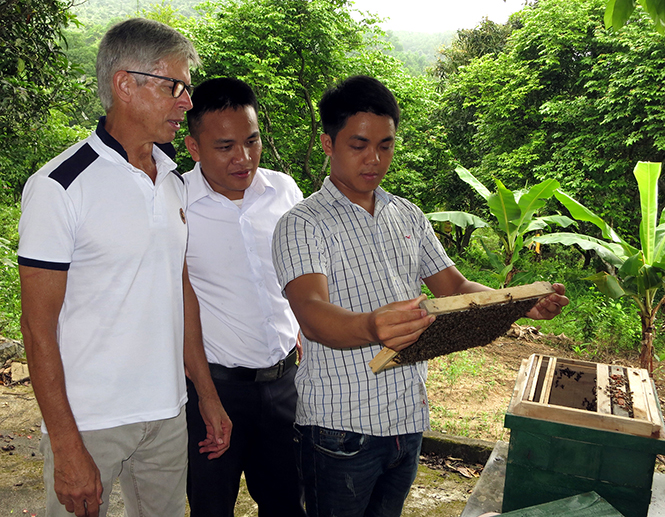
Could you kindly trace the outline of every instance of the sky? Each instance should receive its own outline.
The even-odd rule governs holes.
[[[377,14],[382,18],[390,18],[382,24],[383,30],[399,30],[417,32],[441,32],[465,28],[469,29],[476,27],[484,16],[497,23],[505,23],[511,14],[523,8],[525,0],[478,0],[353,0],[355,9]]]

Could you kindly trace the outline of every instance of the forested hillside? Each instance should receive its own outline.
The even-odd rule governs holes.
[[[415,75],[426,73],[426,69],[432,67],[435,63],[440,50],[445,46],[449,46],[455,36],[455,31],[451,31],[442,33],[423,33],[404,31],[386,31],[386,40],[391,44],[393,48],[387,52],[402,62],[405,69]]]
[[[170,8],[177,12],[183,16],[194,16],[197,14],[194,8],[202,0],[164,0],[161,2],[157,1],[135,0],[84,0],[86,1],[76,2],[72,9],[77,15],[81,21],[87,25],[96,24],[106,25],[110,22],[116,19],[131,16],[141,15],[145,11],[153,11],[157,8]]]

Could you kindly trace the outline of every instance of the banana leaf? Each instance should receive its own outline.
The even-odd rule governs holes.
[[[661,168],[661,163],[645,162],[638,162],[634,169],[634,175],[637,180],[640,194],[641,212],[642,218],[640,226],[640,241],[645,264],[653,264],[656,253],[656,233],[658,221],[658,209],[657,205],[658,187],[658,180],[660,176]]]
[[[486,201],[492,193],[479,181],[466,169],[464,167],[458,166],[455,170],[459,177],[468,184],[476,190]]]
[[[584,280],[588,280],[594,282],[594,283],[602,293],[612,298],[616,299],[627,294],[622,287],[616,277],[610,275],[605,272],[601,272],[591,276],[584,278]]]
[[[443,212],[436,212],[425,214],[428,219],[432,221],[446,222],[450,222],[463,229],[470,227],[480,228],[489,226],[489,224],[482,219],[472,214],[459,211],[445,211]]]
[[[533,241],[543,244],[563,244],[569,246],[575,244],[586,250],[593,250],[604,260],[615,267],[620,268],[628,257],[624,254],[624,250],[622,246],[618,244],[606,242],[586,235],[567,232],[558,233],[545,235],[534,237]]]

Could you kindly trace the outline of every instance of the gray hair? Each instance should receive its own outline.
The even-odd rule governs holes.
[[[112,87],[113,75],[120,70],[135,70],[149,73],[153,73],[157,68],[160,61],[166,58],[187,59],[190,66],[200,65],[200,59],[191,41],[174,29],[160,22],[142,18],[133,18],[116,24],[107,31],[100,44],[96,64],[98,92],[103,108],[108,112],[113,105]],[[136,76],[136,80],[141,84],[148,80],[141,76]]]

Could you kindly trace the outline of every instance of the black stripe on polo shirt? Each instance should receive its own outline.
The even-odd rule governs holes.
[[[22,266],[61,271],[68,271],[71,263],[64,263],[43,261],[26,258],[18,256],[18,264]]]
[[[98,157],[98,155],[87,142],[71,156],[63,162],[49,174],[49,177],[61,184],[65,190],[66,190],[77,177],[82,172],[92,164]]]
[[[97,136],[101,139],[104,144],[118,153],[128,162],[128,156],[126,152],[120,143],[106,131],[105,127],[106,117],[104,116],[99,119],[96,131]]]
[[[180,173],[175,169],[171,171],[171,172],[176,175],[176,176],[184,185],[184,179]]]
[[[175,160],[176,155],[176,151],[172,143],[155,143],[155,145],[165,153],[170,159]]]

